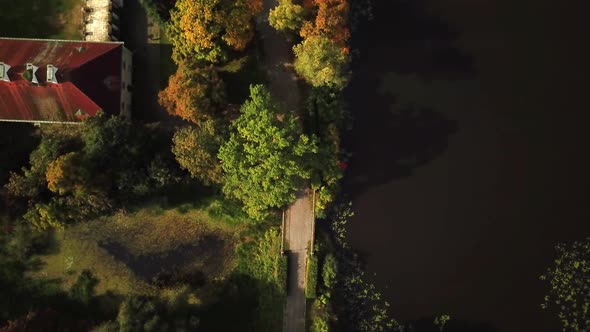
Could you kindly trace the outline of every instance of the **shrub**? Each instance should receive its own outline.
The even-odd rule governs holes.
[[[308,258],[307,262],[308,266],[307,267],[307,281],[306,288],[305,292],[308,299],[312,299],[316,298],[318,268],[318,259],[315,255]]]

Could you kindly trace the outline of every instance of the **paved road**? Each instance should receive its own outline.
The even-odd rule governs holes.
[[[288,276],[288,287],[289,291],[285,310],[284,327],[284,332],[301,332],[305,331],[305,316],[306,306],[305,295],[307,255],[312,236],[313,218],[313,212],[312,201],[308,191],[301,193],[299,198],[292,204],[286,212],[285,227],[285,236],[288,246],[289,263]]]
[[[285,311],[284,322],[284,332],[305,332],[305,313],[306,309],[305,296],[306,261],[308,246],[312,239],[313,209],[309,191],[302,191],[297,200],[286,212],[285,229],[285,237],[287,244],[289,259],[288,273],[289,289]],[[269,25],[267,19],[269,10],[278,4],[278,0],[264,0],[264,10],[257,20],[257,30],[262,40],[263,56],[263,61],[270,84],[269,88],[274,98],[288,111],[297,112],[300,107],[300,98],[296,76],[290,65],[293,59],[292,45],[288,42]]]
[[[159,84],[160,80],[160,63],[161,59],[160,54],[161,47],[159,39],[160,37],[160,27],[148,17],[144,9],[137,0],[127,0],[122,11],[121,36],[127,48],[133,52],[133,110],[132,119],[150,122],[155,121],[167,121],[171,118],[159,104],[157,98],[160,88]]]

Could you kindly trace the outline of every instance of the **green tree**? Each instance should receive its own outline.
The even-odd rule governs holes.
[[[164,326],[160,326],[162,320],[159,315],[156,303],[147,298],[137,297],[131,297],[124,300],[119,309],[119,314],[117,317],[117,321],[119,324],[119,332],[150,331],[159,331],[168,329]]]
[[[327,37],[322,35],[308,37],[300,44],[294,46],[295,60],[294,66],[298,74],[314,87],[334,85],[339,88],[343,88],[348,83],[348,66],[349,58],[346,50],[338,45]]]
[[[228,141],[221,146],[218,156],[222,163],[222,168],[225,174],[224,193],[229,196],[241,200],[245,206],[245,211],[253,218],[259,220],[266,216],[269,208],[283,206],[295,200],[295,192],[304,187],[305,182],[310,176],[309,159],[318,152],[314,141],[301,133],[301,127],[296,118],[291,113],[282,111],[272,99],[267,89],[261,85],[251,86],[250,99],[245,102],[241,109],[241,114],[232,124],[232,132]]]
[[[327,332],[329,331],[329,327],[328,322],[326,319],[322,319],[322,317],[318,317],[318,318],[313,320],[311,324],[310,331],[313,332]]]
[[[169,148],[168,142],[160,142],[162,134],[158,129],[133,124],[118,117],[101,114],[87,119],[84,123],[82,134],[84,160],[83,164],[89,166],[89,173],[94,174],[92,187],[94,192],[108,193],[109,197],[122,201],[151,193],[166,185],[166,181],[174,181],[173,169],[167,170],[162,168],[167,166],[172,168],[174,164]]]
[[[188,303],[186,294],[182,292],[177,296],[173,297],[169,302],[163,302],[156,298],[137,296],[131,296],[126,298],[120,305],[116,321],[111,321],[105,322],[92,330],[94,332],[146,332],[155,331],[159,332],[188,331],[199,331],[199,317],[195,315],[196,309]]]
[[[322,278],[324,287],[328,290],[331,290],[335,285],[336,278],[338,273],[337,262],[335,258],[332,254],[329,254],[325,257],[322,269]]]
[[[146,332],[167,330],[167,326],[163,326],[162,318],[160,316],[160,311],[155,302],[149,299],[141,297],[129,297],[121,304],[117,318],[118,323],[120,328],[119,332],[127,332],[144,331]]]
[[[292,2],[292,0],[280,0],[279,5],[269,11],[269,22],[272,27],[279,31],[294,33],[298,31],[301,27],[303,25],[305,12],[303,7]]]
[[[548,283],[550,287],[542,305],[543,310],[553,307],[557,310],[558,317],[562,324],[562,330],[565,332],[585,332],[590,331],[590,237],[582,241],[578,241],[571,244],[559,244],[556,246],[557,256],[553,264],[540,278]]]
[[[217,132],[215,124],[211,119],[200,124],[199,128],[186,127],[177,131],[174,136],[172,150],[178,162],[182,168],[188,170],[193,177],[197,178],[207,185],[218,184],[222,183],[222,171],[220,161],[216,155],[222,142],[223,137]]]
[[[48,126],[43,128],[39,146],[30,154],[30,168],[22,168],[22,174],[13,173],[6,187],[9,195],[26,199],[29,209],[23,218],[39,229],[54,227],[62,228],[67,224],[94,217],[111,209],[114,205],[121,204],[139,196],[154,192],[176,179],[175,172],[181,170],[174,168],[175,163],[169,147],[169,136],[162,145],[161,133],[156,129],[146,126],[134,125],[118,117],[110,117],[101,113],[85,120],[83,126],[76,126],[75,130],[58,126]]]
[[[140,4],[144,7],[148,16],[155,21],[161,24],[166,22],[170,20],[170,11],[174,6],[175,0],[139,0]]]
[[[75,283],[70,289],[70,293],[73,298],[80,301],[85,304],[87,304],[91,301],[95,294],[95,288],[98,283],[99,282],[97,278],[93,276],[92,272],[88,270],[83,270],[78,277]]]

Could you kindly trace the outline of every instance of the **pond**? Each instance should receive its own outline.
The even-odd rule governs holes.
[[[447,312],[476,331],[558,331],[555,320],[539,308],[546,288],[537,278],[552,261],[556,242],[576,240],[590,235],[590,206],[586,199],[590,181],[587,151],[589,110],[587,95],[588,54],[581,41],[586,40],[582,10],[558,1],[517,2],[505,0],[451,1],[425,1],[375,0],[374,21],[359,26],[353,37],[353,50],[359,51],[354,60],[352,81],[346,93],[355,127],[344,142],[353,155],[345,179],[345,191],[352,200],[356,214],[348,227],[352,245],[366,255],[369,275],[389,302],[393,316],[406,322]]]

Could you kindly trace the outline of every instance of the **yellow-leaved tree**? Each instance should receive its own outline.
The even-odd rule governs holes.
[[[168,33],[173,44],[173,59],[178,63],[188,58],[215,63],[224,62],[227,58],[227,50],[243,50],[253,36],[252,18],[262,10],[262,0],[178,0],[174,8],[171,12],[171,20],[168,26]]]

